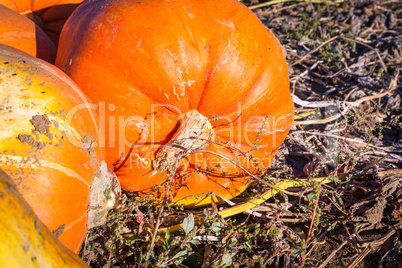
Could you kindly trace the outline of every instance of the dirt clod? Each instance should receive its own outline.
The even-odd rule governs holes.
[[[21,141],[22,143],[26,143],[32,147],[31,152],[31,153],[35,151],[40,151],[46,146],[47,142],[42,142],[35,140],[33,136],[31,135],[23,134],[19,134],[17,137],[17,139]]]
[[[52,123],[46,114],[42,114],[44,115],[34,115],[30,121],[35,128],[33,132],[34,133],[39,133],[45,135],[51,140],[53,139],[53,135],[50,133],[50,129],[49,129]]]
[[[96,159],[96,154],[94,148],[94,143],[93,138],[91,135],[87,135],[87,133],[82,140],[82,147],[87,153],[87,154],[90,158],[90,165],[93,166],[94,166],[97,160]]]
[[[52,231],[53,233],[57,238],[60,237],[62,233],[63,233],[66,226],[67,225],[63,224],[59,226],[56,230]]]

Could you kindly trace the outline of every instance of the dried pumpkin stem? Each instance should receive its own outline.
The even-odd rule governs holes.
[[[41,18],[37,15],[31,11],[26,11],[22,13],[19,13],[32,21],[41,28],[45,27],[44,26],[44,24]]]
[[[194,150],[203,148],[209,142],[214,141],[215,133],[209,119],[197,111],[193,110],[183,114],[179,117],[180,125],[178,130],[170,141],[159,150],[156,155],[156,158],[153,162],[153,168],[158,172],[162,172],[168,169],[169,167],[173,167],[178,156],[184,157],[190,154]]]

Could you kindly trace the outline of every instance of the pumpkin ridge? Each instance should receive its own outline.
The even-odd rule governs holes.
[[[88,187],[90,186],[88,182],[85,179],[72,169],[59,164],[56,164],[46,160],[40,160],[39,158],[37,166],[49,168],[54,169],[63,173],[67,176],[70,177],[77,179]],[[23,163],[24,157],[22,156],[14,155],[10,155],[2,153],[0,156],[0,161],[4,159],[5,160],[13,160],[18,162],[14,162],[19,164]],[[37,167],[35,163],[33,163],[29,164],[33,167]]]
[[[142,87],[138,85],[132,77],[133,76],[128,76],[128,80],[133,89],[140,94],[153,102],[153,103],[162,105],[165,109],[174,114],[179,115],[177,112],[164,105],[167,102],[160,101],[152,97],[148,94],[147,93],[151,91],[142,89]],[[120,64],[113,67],[120,69],[123,74],[126,69],[124,66],[130,66],[131,64],[127,62],[127,60],[123,57],[119,56],[117,52],[112,55],[119,60]],[[103,68],[107,73],[108,68],[109,67],[105,65],[104,64]],[[130,88],[126,90],[133,91]]]
[[[178,115],[179,114],[175,111],[173,111],[163,104],[166,104],[166,102],[163,102],[156,99],[147,94],[147,92],[150,92],[150,90],[142,90],[140,86],[139,85],[134,83],[135,85],[134,89],[142,95],[145,96],[155,104],[157,104],[164,105],[162,106],[171,112]]]
[[[199,111],[199,107],[200,103],[204,96],[205,88],[209,87],[210,81],[210,77],[212,73],[211,69],[213,69],[211,65],[211,52],[210,45],[206,45],[208,46],[203,49],[207,49],[207,56],[205,64],[205,70],[206,68],[205,76],[205,80],[204,85],[202,89],[201,94],[199,94],[199,99],[193,103],[196,105],[189,105],[191,104],[190,99],[192,98],[189,98],[188,104],[189,110],[195,110]],[[209,29],[210,29],[209,20],[205,18],[207,18],[206,11],[202,8],[197,10],[198,14],[196,14],[202,17],[204,22],[203,27],[204,29],[205,27],[205,32],[210,32]],[[211,36],[207,34],[206,39],[206,44],[210,43]],[[199,54],[201,54],[201,50],[200,52],[197,46],[193,43],[193,37],[192,39],[192,44]],[[187,91],[191,92],[191,89]],[[188,95],[191,96],[191,94]]]
[[[249,84],[250,85],[244,86],[248,89],[246,91],[245,89],[241,95],[237,95],[236,99],[233,102],[233,104],[224,108],[218,107],[221,109],[218,111],[214,111],[221,113],[228,110],[230,111],[232,108],[238,106],[238,104],[244,97],[250,93],[250,92],[254,87],[260,80],[262,75],[263,75],[264,70],[261,66],[258,71],[259,72],[256,72],[254,81]],[[208,76],[208,80],[205,87],[203,89],[203,93],[202,91],[201,97],[197,106],[198,111],[202,110],[202,109],[201,105],[205,105],[205,95],[208,91],[213,89],[209,89],[211,79],[212,79],[216,69],[216,67],[214,67],[210,72]]]
[[[260,82],[261,82],[263,74],[264,71],[262,70],[261,74],[257,77],[249,87],[249,90],[245,91],[238,100],[238,101],[231,106],[228,107],[224,110],[229,111],[234,111],[227,114],[230,116],[235,116],[236,110],[236,105],[237,107],[239,102],[240,102],[242,106],[241,105],[241,114],[245,113],[246,111],[251,109],[252,107],[249,105],[245,107],[243,107],[244,104],[247,104],[247,100],[249,96],[252,96],[253,91],[254,91]],[[267,115],[263,115],[261,116],[265,116]]]
[[[259,74],[255,77],[254,81],[247,86],[248,90],[246,90],[240,95],[238,95],[237,101],[234,102],[233,105],[229,106],[224,110],[227,111],[234,111],[234,113],[233,112],[227,113],[226,114],[230,116],[233,114],[237,112],[237,108],[240,102],[241,105],[240,116],[244,113],[246,112],[249,107],[243,108],[243,104],[244,102],[254,89],[260,82],[262,78],[262,76],[264,72],[264,68],[259,67]],[[261,116],[265,116],[267,115],[263,115]],[[263,67],[267,68],[266,66]]]
[[[254,81],[247,86],[248,90],[245,90],[242,94],[237,96],[236,100],[234,101],[232,105],[218,111],[215,112],[217,112],[226,114],[225,111],[230,111],[234,108],[233,112],[236,112],[236,107],[238,107],[239,102],[241,103],[244,98],[248,96],[255,86],[255,85],[259,83],[263,74],[264,70],[263,68],[259,68],[259,74],[256,75]],[[208,85],[206,82],[206,87],[204,87],[197,108],[198,112],[200,109],[200,105],[202,104],[203,96],[206,92],[205,88],[209,87],[210,79],[211,81],[211,77],[212,76],[208,75]],[[229,115],[230,116],[234,115],[232,111]],[[213,71],[210,73],[212,74],[215,72]],[[244,112],[242,108],[241,113]]]
[[[216,60],[215,63],[211,60],[211,50],[210,45],[207,45],[206,50],[207,48],[207,60],[205,65],[207,70],[206,71],[205,81],[204,86],[200,95],[200,97],[198,101],[197,102],[197,106],[196,110],[200,112],[200,106],[208,87],[210,86],[211,78],[212,75],[214,71],[216,64]],[[205,22],[204,26],[207,32],[209,33],[210,25],[209,24],[209,19],[204,19],[207,18],[206,11],[203,9],[201,9],[203,17]],[[209,34],[207,36],[208,39],[206,43],[209,44],[211,39],[211,35]]]
[[[10,0],[10,1],[15,9],[15,10],[19,10],[18,9],[17,4],[13,1],[15,0]],[[18,11],[18,12],[19,12],[20,11]]]
[[[202,101],[207,90],[206,89],[210,86],[211,78],[212,73],[213,75],[213,71],[209,70],[206,72],[206,80],[203,87],[202,91],[200,95],[200,97],[197,103],[197,107],[196,110],[199,111],[200,111],[200,106],[202,102]],[[210,59],[210,50],[208,50],[208,59]],[[209,69],[208,66],[210,60],[208,60],[207,65],[207,69]]]
[[[73,221],[69,223],[69,224],[64,227],[63,232],[68,230],[70,229],[79,222],[85,219],[85,216],[87,216],[87,211],[85,211],[82,215],[78,217]]]
[[[256,77],[254,81],[248,85],[243,87],[249,88],[245,90],[242,95],[239,95],[233,103],[234,104],[218,111],[221,113],[224,111],[230,110],[233,106],[237,106],[239,102],[243,99],[244,96],[248,94],[258,81],[263,74],[264,70],[266,70],[269,65],[269,61],[261,61],[258,66],[258,69],[253,76]],[[253,16],[253,12],[249,10],[245,10],[241,8],[242,9],[236,9],[229,13],[227,15],[223,20],[233,20],[234,27],[238,32],[238,28],[237,26],[243,22],[247,22],[250,15]],[[210,61],[211,57],[211,50],[208,50],[208,61],[206,66],[212,68],[212,71],[208,71],[208,86],[204,87],[197,105],[197,110],[201,112],[200,107],[204,98],[205,93],[209,86],[211,78],[214,74],[217,67],[216,64],[220,62],[220,58],[216,59],[212,66],[209,66]],[[206,18],[205,23],[203,26],[207,29],[211,28],[209,26],[210,20]],[[243,5],[235,1],[238,5],[242,6]],[[235,41],[241,42],[236,37]],[[204,15],[206,11],[202,9]],[[210,35],[208,35],[210,41]]]

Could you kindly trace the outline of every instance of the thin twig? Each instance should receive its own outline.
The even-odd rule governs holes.
[[[181,159],[183,157],[179,155],[177,158],[174,168],[174,170],[168,182],[164,198],[163,199],[159,212],[152,237],[149,249],[148,250],[144,266],[146,268],[148,265],[148,261],[150,258],[151,253],[153,250],[158,231],[161,223],[161,219],[163,214],[164,208],[166,205],[171,186],[174,177],[177,171],[178,167],[178,163]]]
[[[348,268],[353,268],[355,267],[371,252],[375,250],[388,240],[391,236],[395,234],[395,229],[393,229],[388,232],[379,239],[377,240],[372,242],[368,242],[364,243],[365,249],[346,267]],[[356,233],[356,237],[360,237],[357,235]]]
[[[310,241],[311,236],[315,221],[315,217],[317,209],[320,193],[318,193],[316,197],[315,204],[313,211],[312,218],[310,226],[308,235],[305,242],[305,247],[307,250],[309,239]],[[300,268],[302,268],[304,263],[305,257],[307,255],[303,254],[301,262]]]
[[[299,60],[291,64],[291,66],[297,65],[298,64],[304,61],[307,57],[316,52],[321,48],[327,44],[339,38],[341,38],[348,41],[357,43],[373,50],[377,55],[385,72],[388,73],[387,70],[387,68],[382,59],[377,49],[370,46],[360,41],[342,36],[334,36],[323,43],[314,49],[309,52],[305,55]]]
[[[396,74],[391,81],[389,86],[389,90],[385,92],[377,94],[370,96],[363,97],[353,102],[339,102],[345,106],[345,110],[340,113],[324,119],[314,120],[294,121],[294,125],[303,125],[320,124],[324,124],[336,120],[346,113],[350,106],[354,106],[354,107],[358,106],[362,103],[371,100],[380,98],[387,95],[396,89],[399,76],[399,70],[398,68]],[[293,99],[295,103],[301,106],[313,108],[312,107],[320,108],[318,107],[327,107],[336,105],[338,103],[332,102],[309,102],[301,100],[295,95],[292,95]]]
[[[294,120],[294,125],[308,125],[321,124],[325,124],[334,121],[338,119],[343,115],[339,113],[335,115],[327,118],[314,120],[295,121]]]
[[[314,49],[310,51],[300,59],[297,61],[291,64],[290,66],[294,66],[304,61],[307,57],[316,52],[321,48],[327,44],[339,38],[341,36],[334,36],[323,43]]]
[[[276,4],[288,2],[307,2],[318,3],[335,4],[342,3],[345,1],[343,0],[330,1],[328,0],[274,0],[252,6],[248,7],[252,10],[259,8],[265,7]]]
[[[195,150],[192,152],[203,153],[207,153],[215,155],[220,157],[228,161],[234,165],[239,168],[246,173],[251,177],[256,180],[276,190],[284,193],[288,195],[292,195],[297,196],[297,194],[281,189],[281,188],[274,185],[263,180],[258,176],[252,173],[245,168],[228,157],[210,150],[204,150],[200,149],[202,150]]]
[[[362,42],[355,39],[352,39],[347,37],[341,36],[341,38],[348,41],[357,43],[370,49],[374,51],[377,55],[385,72],[388,73],[388,72],[387,68],[380,55],[378,51],[378,49],[374,48],[373,47]]]
[[[278,9],[273,10],[267,9],[257,15],[259,15],[264,17],[268,17],[270,14],[277,13],[283,11],[287,9],[291,9],[298,6],[305,4],[308,4],[305,2],[301,2],[292,5],[283,7]]]

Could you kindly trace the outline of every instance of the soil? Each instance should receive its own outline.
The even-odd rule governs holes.
[[[32,131],[32,134],[28,135],[29,134],[19,134],[17,138],[19,140],[23,143],[26,143],[32,147],[30,153],[32,153],[36,151],[40,152],[48,143],[46,142],[37,141],[37,139],[35,139],[35,135],[37,135],[42,134],[46,136],[51,140],[53,139],[53,134],[51,134],[49,127],[51,126],[51,122],[47,115],[43,114],[43,115],[34,115],[30,121],[34,128]]]
[[[24,134],[19,134],[17,138],[19,140],[23,143],[26,143],[32,147],[31,152],[31,153],[34,151],[40,151],[45,147],[47,143],[46,142],[42,142],[36,141],[32,135]]]
[[[287,189],[292,192],[304,192],[301,196],[278,195],[252,209],[261,216],[241,214],[225,219],[219,218],[217,205],[213,203],[203,221],[195,222],[196,227],[185,234],[181,233],[161,234],[147,260],[153,232],[160,209],[132,193],[124,192],[119,205],[109,216],[107,224],[91,230],[81,252],[81,257],[92,267],[223,267],[402,267],[401,227],[402,223],[402,147],[401,67],[402,63],[402,4],[397,1],[378,1],[360,0],[321,4],[295,1],[268,5],[271,1],[243,1],[280,40],[288,62],[291,92],[294,96],[296,120],[285,142],[278,151],[274,162],[267,172],[272,182],[283,178],[311,180],[309,186]],[[167,207],[162,214],[162,227],[190,221],[190,214],[205,215],[203,209],[189,211]],[[240,203],[270,189],[260,183],[255,183],[234,202]],[[322,184],[314,182],[314,178],[333,178],[334,182]],[[209,237],[204,241],[200,235],[203,231]],[[189,238],[197,236],[197,243]]]
[[[86,134],[82,140],[83,148],[87,153],[87,155],[91,158],[90,161],[90,166],[94,166],[97,160],[96,159],[96,153],[94,149],[94,144],[93,137],[90,135]]]
[[[36,129],[32,132],[35,133],[39,133],[45,135],[51,140],[53,139],[53,135],[50,133],[50,129],[49,128],[51,125],[52,124],[50,120],[47,115],[43,114],[45,115],[34,115],[30,121],[34,127]]]

